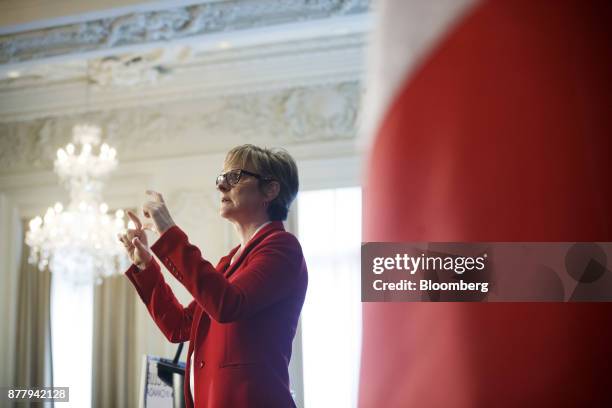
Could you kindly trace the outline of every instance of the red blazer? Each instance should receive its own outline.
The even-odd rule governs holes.
[[[193,296],[194,300],[185,308],[179,303],[164,279],[157,262],[153,261],[146,269],[141,271],[133,264],[126,272],[153,319],[169,341],[175,343],[189,341],[184,391],[187,408],[195,406],[189,391],[190,357],[194,353],[194,398],[196,408],[295,407],[290,391],[288,369],[293,341],[307,286],[307,269],[299,242],[293,235],[285,231],[281,221],[273,221],[260,229],[250,241],[234,264],[228,266],[238,247],[221,259],[216,267],[202,258],[200,250],[189,242],[184,232],[175,226],[166,231],[151,247],[152,251]]]

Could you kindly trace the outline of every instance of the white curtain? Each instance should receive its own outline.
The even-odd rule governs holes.
[[[304,377],[304,400],[306,408],[332,407],[339,408],[357,407],[358,380],[361,334],[360,271],[361,219],[361,188],[356,187],[302,192],[298,198],[298,230],[309,273],[309,284],[302,315],[302,338]]]
[[[61,387],[69,387],[69,402],[62,403],[63,407],[85,408],[91,406],[92,362],[93,314],[93,289],[92,285],[76,286],[62,278],[59,274],[52,274],[51,297],[51,305],[53,370],[54,386]]]

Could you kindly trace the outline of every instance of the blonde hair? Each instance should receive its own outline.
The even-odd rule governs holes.
[[[271,178],[279,183],[280,189],[277,197],[270,202],[267,209],[268,215],[272,221],[286,220],[290,205],[296,197],[299,187],[298,170],[295,162],[291,155],[284,149],[280,148],[264,148],[249,144],[244,144],[233,148],[228,152],[225,159],[225,163],[238,166],[241,168],[249,167],[264,178]],[[260,188],[268,181],[260,180]]]

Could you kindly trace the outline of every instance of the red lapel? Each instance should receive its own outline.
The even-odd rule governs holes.
[[[272,221],[259,230],[250,240],[247,244],[245,248],[241,253],[236,261],[232,264],[228,266],[223,266],[227,268],[223,275],[227,278],[232,275],[247,254],[260,242],[267,236],[271,233],[275,231],[280,230],[285,231],[284,226],[282,221]],[[240,246],[234,248],[227,257],[227,261],[228,265],[233,256]]]

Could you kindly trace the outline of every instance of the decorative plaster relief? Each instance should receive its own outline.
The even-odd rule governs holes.
[[[0,36],[0,64],[22,62],[56,56],[100,50],[123,46],[140,45],[155,42],[164,42],[206,34],[256,28],[285,23],[307,21],[339,16],[351,15],[368,12],[369,0],[236,0],[230,1],[211,2],[172,9],[135,13],[114,17]]]
[[[94,123],[102,128],[104,138],[117,149],[119,160],[124,161],[221,151],[240,143],[250,143],[283,145],[297,143],[310,143],[327,140],[350,139],[355,136],[362,90],[358,82],[346,82],[339,84],[298,88],[204,99],[147,107],[111,110],[70,116],[52,117],[25,122],[0,123],[0,173],[51,169],[57,148],[66,144],[70,139],[72,126],[80,122]]]

